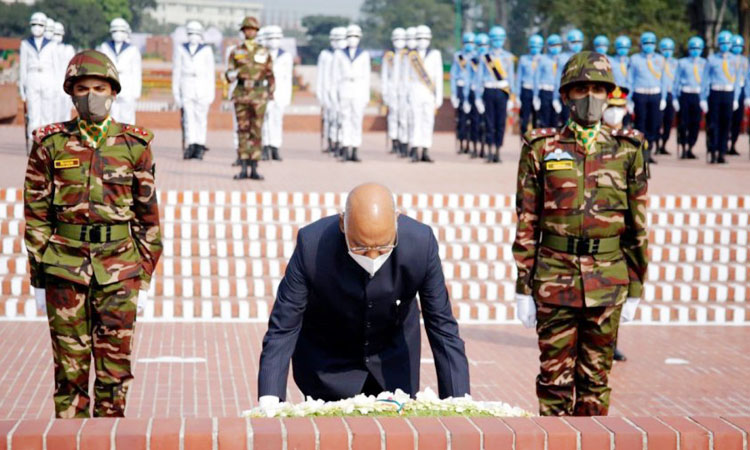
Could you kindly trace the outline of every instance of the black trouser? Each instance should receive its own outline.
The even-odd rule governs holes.
[[[726,154],[731,123],[734,94],[732,91],[719,91],[711,90],[708,99],[709,112],[708,113],[708,125],[710,140],[708,147],[710,152],[718,152],[721,157]]]
[[[552,105],[553,97],[553,91],[541,90],[539,91],[540,105],[540,109],[537,115],[537,126],[541,128],[546,128],[555,127],[557,123],[557,115]]]
[[[531,128],[537,128],[537,115],[533,108],[533,90],[524,88],[522,88],[520,96],[521,105],[520,108],[520,131],[521,135],[530,129],[529,125],[531,122]]]
[[[661,98],[661,94],[644,94],[634,93],[633,96],[635,119],[634,128],[644,133],[650,149],[654,149],[654,144],[657,140],[659,135],[659,127],[661,123],[661,112],[659,108]]]
[[[662,145],[666,146],[666,143],[669,139],[671,133],[671,129],[673,124],[675,115],[675,111],[673,105],[673,97],[671,93],[668,93],[666,100],[666,107],[662,113],[662,122],[661,139],[664,144]]]
[[[457,136],[457,139],[462,141],[469,138],[469,114],[464,113],[463,109],[463,105],[465,98],[463,89],[460,86],[457,93],[457,97],[459,101],[459,105],[456,109],[457,119],[457,128],[456,132]]]
[[[744,87],[741,90],[739,101],[739,106],[737,110],[732,112],[731,135],[731,148],[734,148],[740,134],[741,124],[744,117],[744,106],[745,96]]]
[[[487,138],[486,142],[497,147],[502,147],[504,139],[507,117],[507,103],[509,96],[507,92],[501,89],[495,88],[485,88],[483,95],[483,100],[486,109],[485,111],[487,130]]]
[[[471,106],[471,110],[469,114],[469,124],[470,140],[473,142],[479,142],[480,138],[480,121],[482,117],[477,110],[475,104],[475,95],[472,89],[469,94],[469,98],[468,100]]]
[[[699,132],[702,113],[700,106],[700,96],[696,93],[681,93],[679,100],[680,108],[678,120],[678,143],[682,145],[687,145],[690,149],[696,144]]]

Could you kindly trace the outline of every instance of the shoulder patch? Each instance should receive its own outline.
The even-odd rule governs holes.
[[[559,130],[556,128],[553,127],[549,128],[539,128],[533,129],[529,131],[524,134],[524,141],[528,144],[530,144],[537,140],[544,138],[552,137],[558,134]]]
[[[122,128],[125,133],[141,141],[146,144],[150,143],[154,136],[154,134],[148,129],[132,125],[122,124]]]
[[[49,137],[55,134],[60,133],[66,131],[66,125],[65,121],[60,123],[55,123],[46,125],[38,128],[33,131],[32,134],[33,139],[40,142]]]
[[[644,134],[638,130],[632,129],[615,129],[617,130],[612,130],[611,135],[616,138],[626,140],[632,143],[637,146],[643,145],[645,139]]]

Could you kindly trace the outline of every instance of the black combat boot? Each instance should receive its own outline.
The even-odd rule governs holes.
[[[195,159],[202,160],[205,153],[208,150],[205,146],[200,144],[196,144],[196,149],[193,156]]]
[[[191,159],[194,152],[194,150],[195,144],[189,144],[185,149],[183,153],[183,159],[188,160],[186,159]]]
[[[276,161],[280,161],[284,160],[280,157],[279,149],[276,147],[270,147],[271,152],[271,156],[272,160]]]
[[[390,152],[392,154],[398,153],[398,152],[400,149],[400,145],[398,140],[397,139],[393,139],[392,142],[392,146]]]
[[[263,146],[262,149],[262,154],[261,159],[264,161],[266,161],[270,159],[270,147],[268,146]]]
[[[255,180],[264,180],[264,177],[258,173],[257,169],[258,163],[257,161],[250,161],[251,174],[250,174],[249,178]]]
[[[413,147],[410,149],[409,156],[409,157],[413,163],[419,162],[419,155],[417,147]]]
[[[620,348],[615,348],[614,355],[614,360],[617,361],[623,362],[627,361],[627,357],[618,349]]]
[[[357,153],[358,150],[355,146],[352,150],[351,155],[348,160],[354,162],[361,162],[361,160],[358,156]]]
[[[345,162],[349,160],[349,151],[348,147],[342,147],[340,150],[339,158],[341,162]]]
[[[428,153],[428,148],[423,148],[422,152],[422,156],[421,161],[424,162],[432,163],[435,161],[431,159]]]
[[[246,179],[249,178],[247,171],[249,161],[242,159],[244,160],[240,160],[241,171],[240,173],[235,175],[234,178],[236,180]]]
[[[408,152],[408,144],[404,142],[401,142],[399,148],[399,157],[402,158],[406,157]]]
[[[241,165],[241,161],[238,157],[232,164],[232,167],[236,167]]]

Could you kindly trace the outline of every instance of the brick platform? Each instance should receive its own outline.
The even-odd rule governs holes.
[[[0,450],[21,448],[26,450],[39,449],[226,449],[372,450],[391,449],[539,449],[580,450],[641,449],[746,450],[750,423],[750,417],[668,416],[664,417],[528,418],[413,418],[407,419],[354,417],[342,418],[244,419],[240,418],[174,419],[120,419],[0,421],[0,436],[5,433],[6,439],[0,441]]]

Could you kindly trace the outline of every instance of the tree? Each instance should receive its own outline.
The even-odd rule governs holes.
[[[145,18],[151,18],[145,11],[146,9],[151,8],[156,8],[156,0],[129,0],[129,5],[131,13],[131,21],[130,25],[133,30],[139,30],[142,23]]]
[[[330,46],[329,39],[330,30],[335,27],[348,25],[351,19],[341,16],[312,15],[303,17],[301,23],[306,30],[306,34],[308,41],[308,45],[306,49],[300,49],[300,57],[307,63],[313,63],[316,59],[321,50]]]
[[[109,28],[107,19],[100,3],[96,0],[43,0],[35,4],[35,9],[44,12],[55,20],[63,23],[66,28],[66,40],[77,48],[94,48],[109,36]]]
[[[30,6],[22,3],[14,3],[8,4],[4,3],[0,3],[0,36],[17,37],[23,37],[29,34],[29,20],[32,13],[34,12]]]

